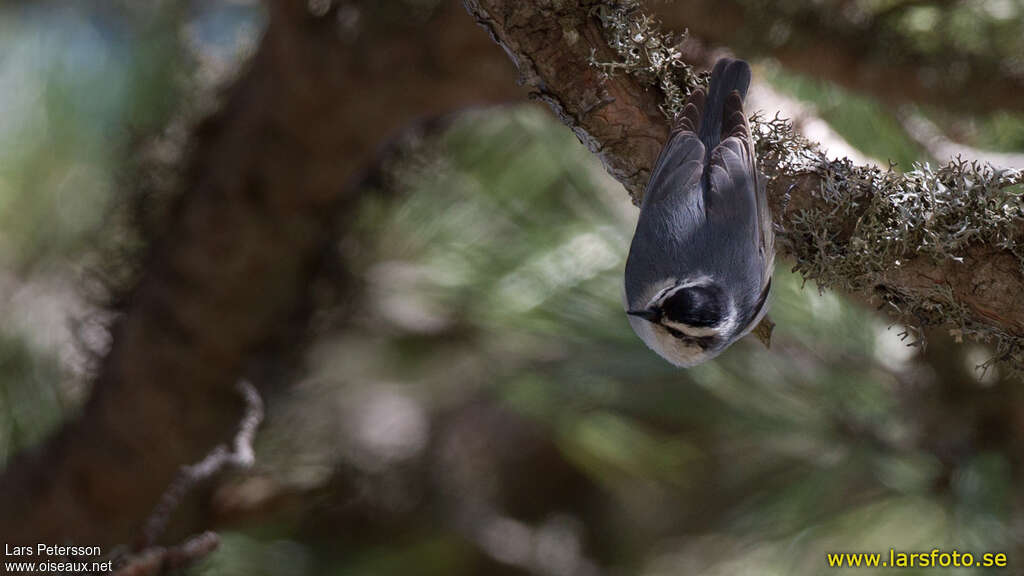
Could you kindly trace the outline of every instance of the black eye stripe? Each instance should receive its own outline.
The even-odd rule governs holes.
[[[665,317],[676,322],[699,328],[707,328],[721,324],[727,313],[725,301],[726,297],[718,286],[712,284],[705,286],[690,286],[677,289],[669,296],[660,302],[660,308]]]
[[[695,343],[702,349],[706,349],[714,343],[715,339],[713,336],[701,337],[690,336],[677,329],[663,325],[663,326],[669,333],[673,337],[689,343]]]

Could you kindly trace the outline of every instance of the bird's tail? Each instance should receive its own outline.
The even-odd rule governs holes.
[[[734,90],[739,92],[741,99],[745,99],[751,79],[751,71],[749,66],[745,61],[731,58],[721,58],[716,64],[711,75],[708,94],[704,103],[699,135],[708,156],[720,143],[722,133],[723,109],[727,98]]]

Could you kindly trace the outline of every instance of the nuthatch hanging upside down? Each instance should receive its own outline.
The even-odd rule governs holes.
[[[651,172],[625,269],[626,306],[632,328],[649,347],[676,366],[689,367],[711,359],[754,328],[767,312],[774,258],[772,225],[762,176],[758,174],[752,140],[742,105],[752,76],[747,62],[723,57],[713,69],[707,97],[702,90],[694,91]]]

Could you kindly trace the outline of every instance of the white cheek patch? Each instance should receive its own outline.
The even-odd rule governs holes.
[[[663,327],[639,318],[629,317],[629,321],[634,331],[645,343],[648,347],[673,365],[680,367],[690,367],[701,363],[709,359],[712,355],[695,343],[682,340],[674,337]]]
[[[662,323],[668,327],[672,328],[688,336],[695,337],[702,337],[715,336],[723,333],[721,326],[703,327],[694,327],[683,323],[666,320]]]

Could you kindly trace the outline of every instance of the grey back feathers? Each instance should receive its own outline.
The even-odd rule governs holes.
[[[742,105],[752,77],[748,63],[725,57],[715,65],[707,94],[700,89],[692,94],[653,168],[627,261],[625,281],[627,308],[634,312],[664,303],[657,298],[674,286],[688,290],[712,286],[722,301],[715,302],[701,300],[699,309],[688,315],[682,310],[673,310],[673,315],[701,320],[691,324],[663,326],[649,318],[667,318],[660,314],[631,314],[630,324],[651,348],[677,365],[693,365],[714,356],[755,326],[766,311],[774,255],[772,230],[763,177],[758,173],[752,138]],[[699,353],[687,345],[687,328],[703,337]],[[677,308],[688,302],[696,303],[696,293],[666,304]]]

